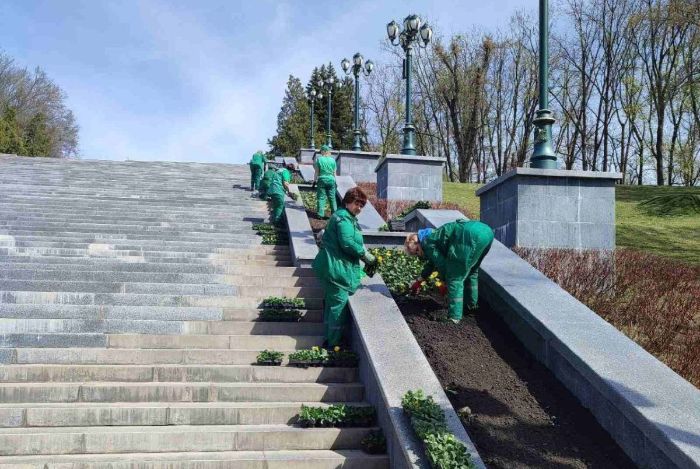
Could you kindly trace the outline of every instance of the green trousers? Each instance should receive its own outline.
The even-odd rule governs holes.
[[[283,218],[285,205],[285,194],[276,193],[269,194],[272,207],[271,222],[276,225],[281,223]]]
[[[323,282],[324,294],[324,335],[329,347],[340,345],[348,329],[349,312],[347,306],[349,295],[348,291],[328,282]]]
[[[464,308],[468,310],[472,310],[476,308],[478,303],[478,278],[480,265],[492,246],[492,239],[488,244],[480,245],[474,250],[472,257],[474,261],[465,280],[464,285],[465,301]],[[461,319],[461,315],[460,317],[452,319]]]
[[[262,179],[259,185],[259,196],[262,200],[263,199],[267,198],[267,192],[269,188],[269,181]]]
[[[257,190],[261,181],[263,173],[263,167],[258,165],[250,164],[251,178],[251,190]]]
[[[330,205],[330,210],[331,214],[337,210],[336,195],[336,183],[334,177],[325,177],[323,176],[318,179],[316,188],[317,200],[317,212],[320,217],[324,217],[327,201]]]

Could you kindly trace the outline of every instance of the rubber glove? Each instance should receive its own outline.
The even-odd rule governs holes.
[[[418,279],[411,285],[410,290],[412,294],[416,295],[420,290],[423,284],[423,279]]]
[[[365,251],[365,253],[362,258],[363,261],[368,265],[372,265],[376,264],[376,260],[375,256],[370,253],[369,251]]]

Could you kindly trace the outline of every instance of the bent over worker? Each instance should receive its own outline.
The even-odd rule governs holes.
[[[405,244],[407,253],[425,258],[427,262],[421,276],[410,288],[414,293],[419,290],[425,278],[436,269],[446,282],[449,302],[449,319],[456,324],[461,321],[464,309],[473,310],[477,308],[478,296],[478,280],[479,266],[491,247],[494,237],[492,230],[489,226],[478,221],[459,220],[444,225],[437,229],[424,229],[415,234],[408,235]],[[467,295],[466,303],[464,297],[465,287]]]
[[[272,168],[268,168],[264,173],[259,186],[259,197],[262,199],[266,199],[272,180],[276,172],[276,170]]]
[[[265,159],[264,155],[262,151],[257,151],[252,157],[249,163],[251,174],[251,191],[257,190],[259,187],[260,181],[263,175],[264,168],[265,164]]]
[[[272,206],[272,212],[271,221],[273,224],[277,224],[281,223],[284,210],[285,195],[290,195],[289,190],[289,182],[291,182],[292,176],[291,172],[294,168],[294,164],[287,164],[286,166],[277,170],[272,179],[268,192]]]
[[[324,292],[324,324],[325,346],[330,347],[340,345],[346,332],[348,321],[347,305],[349,297],[358,289],[362,275],[362,269],[359,261],[363,260],[366,264],[373,265],[376,261],[374,256],[365,249],[361,232],[356,218],[366,204],[367,196],[358,186],[347,191],[342,201],[344,207],[335,212],[328,223],[322,239],[321,247],[312,264],[312,268],[321,282]]]
[[[331,155],[329,146],[324,144],[320,149],[320,156],[317,157],[314,163],[315,175],[314,180],[316,185],[317,203],[317,213],[320,218],[324,218],[327,200],[329,202],[331,215],[337,210],[336,197],[336,161]]]

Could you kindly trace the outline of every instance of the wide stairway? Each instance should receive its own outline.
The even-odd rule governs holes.
[[[266,203],[250,197],[248,166],[185,163],[74,161],[0,156],[0,468],[299,468],[388,468],[388,457],[367,455],[359,449],[361,440],[372,428],[301,428],[293,424],[302,404],[362,403],[364,391],[354,368],[322,368],[266,367],[253,365],[258,351],[272,349],[287,353],[322,343],[321,294],[311,270],[292,268],[288,246],[264,246],[251,225],[267,219]],[[269,296],[303,297],[307,310],[301,323],[256,322],[260,301]]]

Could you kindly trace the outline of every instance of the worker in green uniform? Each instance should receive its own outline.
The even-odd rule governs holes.
[[[320,154],[316,159],[314,163],[315,176],[314,177],[314,184],[316,185],[317,203],[317,213],[320,218],[324,218],[327,200],[330,204],[330,212],[331,216],[337,209],[336,196],[336,161],[331,155],[329,146],[324,144],[320,149]]]
[[[349,297],[358,289],[363,272],[359,261],[362,260],[370,266],[376,263],[375,257],[365,249],[361,232],[356,218],[366,204],[367,196],[358,186],[347,191],[342,202],[344,207],[335,212],[328,223],[322,238],[321,247],[311,266],[324,288],[324,322],[325,346],[330,348],[341,344],[347,328],[348,320],[347,304]]]
[[[262,200],[267,198],[267,194],[273,178],[276,172],[275,168],[268,168],[264,173],[259,186],[259,196]]]
[[[289,191],[289,184],[292,178],[292,172],[294,169],[294,165],[290,163],[284,167],[277,170],[272,179],[267,193],[272,204],[272,211],[271,222],[274,224],[280,224],[284,213],[284,209],[285,195],[289,195],[292,197]]]
[[[421,275],[410,288],[414,293],[418,292],[425,279],[434,271],[438,271],[441,278],[446,282],[447,288],[441,292],[449,297],[449,320],[457,324],[461,321],[464,309],[473,310],[477,309],[478,293],[478,280],[479,266],[491,247],[494,237],[492,230],[488,225],[478,221],[469,221],[464,219],[446,224],[437,229],[424,229],[407,237],[405,243],[407,253],[427,259],[427,263]],[[466,304],[463,298],[465,287],[467,292]]]
[[[261,179],[263,175],[265,163],[265,157],[262,151],[257,151],[252,157],[249,163],[251,174],[251,191],[258,190]]]

